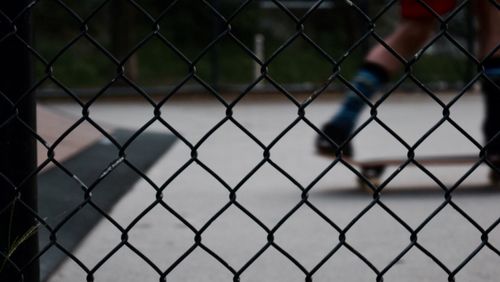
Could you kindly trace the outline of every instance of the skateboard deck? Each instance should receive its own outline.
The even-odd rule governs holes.
[[[344,158],[345,161],[354,166],[359,167],[362,175],[373,184],[376,186],[380,185],[381,181],[381,177],[387,167],[395,166],[399,166],[408,161],[408,159],[402,158],[373,159],[363,160],[348,158]],[[455,156],[432,156],[416,157],[408,163],[408,166],[415,166],[417,163],[421,165],[430,166],[464,165],[477,163],[482,159],[476,155],[457,155]],[[490,173],[490,182],[497,187],[500,183],[500,175],[492,170]],[[363,179],[359,178],[358,183],[360,187],[366,189],[368,185]],[[500,163],[500,158],[493,159],[489,158],[488,160],[494,163]]]

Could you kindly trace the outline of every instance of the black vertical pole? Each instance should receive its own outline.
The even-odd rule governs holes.
[[[210,79],[212,83],[212,87],[217,91],[219,91],[220,69],[220,57],[218,43],[212,47],[211,58],[210,56],[211,62],[211,77]],[[218,36],[221,31],[221,26],[218,17],[214,15],[213,30],[214,40]],[[213,6],[216,10],[220,10],[220,0],[213,0]]]
[[[0,150],[0,282],[39,282],[39,270],[38,261],[34,259],[38,252],[38,237],[36,231],[37,221],[33,214],[37,209],[37,203],[36,176],[31,175],[36,168],[36,141],[27,126],[32,130],[36,130],[36,111],[34,94],[27,94],[32,83],[32,67],[30,61],[30,54],[23,41],[31,43],[30,14],[26,9],[31,0],[1,0],[0,5]]]

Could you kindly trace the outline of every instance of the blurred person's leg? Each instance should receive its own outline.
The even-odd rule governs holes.
[[[479,57],[483,62],[485,78],[482,81],[482,90],[485,97],[485,120],[483,126],[486,142],[491,142],[487,148],[488,154],[500,157],[500,136],[495,138],[496,134],[500,134],[500,51],[499,47],[500,43],[500,9],[488,0],[478,0],[474,1],[478,24]]]
[[[409,58],[422,48],[434,31],[435,27],[435,15],[414,0],[401,0],[401,7],[402,19],[394,31],[383,41],[393,50],[391,51],[380,43],[372,48],[365,58],[365,62],[351,81],[352,86],[359,91],[348,91],[339,111],[323,126],[322,130],[329,139],[319,135],[316,141],[316,146],[319,154],[335,155],[338,147],[331,143],[330,140],[341,146],[353,131],[360,115],[366,103],[359,93],[369,100],[377,93],[392,76],[401,70],[404,64],[393,52],[405,59]],[[454,7],[454,1],[432,0],[425,1],[439,14],[445,13]],[[352,149],[350,144],[346,144],[343,148],[343,155],[352,156]]]

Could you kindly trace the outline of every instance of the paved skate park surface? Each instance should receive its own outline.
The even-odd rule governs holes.
[[[380,203],[374,202],[373,194],[357,188],[356,174],[340,163],[331,167],[333,160],[317,156],[314,152],[314,131],[303,121],[296,122],[298,109],[284,97],[273,99],[244,99],[234,107],[232,117],[265,146],[272,144],[269,161],[264,162],[264,150],[230,120],[220,125],[226,116],[226,108],[214,99],[197,100],[181,99],[169,101],[161,110],[161,117],[192,145],[204,140],[197,150],[197,162],[191,162],[191,148],[178,139],[171,149],[160,155],[153,166],[145,172],[152,182],[138,180],[126,195],[110,209],[109,216],[124,228],[134,225],[127,233],[126,245],[122,243],[122,232],[107,219],[101,220],[73,253],[92,273],[94,281],[160,281],[160,272],[168,273],[166,281],[233,281],[234,273],[241,273],[241,281],[304,281],[307,273],[312,273],[312,281],[377,281],[377,272],[382,273],[385,281],[448,281],[449,272],[458,271],[454,281],[496,281],[500,275],[500,256],[488,246],[500,249],[500,227],[496,226],[500,213],[500,189],[488,185],[488,167],[482,165],[472,171],[465,179],[460,179],[471,170],[472,165],[425,167],[448,188],[463,180],[446,205],[445,194],[435,181],[416,167],[407,167],[399,172],[397,167],[389,167],[383,178],[397,174],[380,195]],[[467,94],[452,106],[450,116],[456,124],[445,121],[415,149],[415,156],[477,154],[478,148],[454,126],[459,126],[481,143],[482,97],[477,94]],[[377,117],[412,146],[443,118],[443,109],[427,96],[420,95],[394,95],[380,106]],[[99,124],[136,132],[156,116],[150,104],[138,101],[118,102],[110,100],[98,102],[90,108],[90,117]],[[408,150],[381,126],[372,121],[353,141],[357,158],[406,157]],[[319,128],[339,106],[336,99],[325,97],[314,102],[305,110],[305,116]],[[48,282],[87,281],[87,272],[73,260],[66,260]],[[81,108],[76,104],[60,102],[43,102],[44,109],[71,117],[81,116]],[[157,121],[147,126],[146,132],[173,134],[161,123]],[[166,184],[162,199],[165,205],[157,204],[157,193],[150,182],[159,187]],[[235,188],[237,205],[230,205],[230,190]],[[191,228],[167,210],[166,205],[185,219]],[[196,244],[194,229],[201,230],[201,246]],[[480,231],[491,228],[486,245]],[[342,236],[324,217],[345,232]],[[447,103],[453,95],[441,95],[440,99]],[[272,245],[268,240],[268,232],[264,229],[273,230]],[[306,202],[301,188],[310,188]],[[281,137],[281,132],[293,124],[293,128]],[[339,238],[345,235],[345,245],[339,245]],[[207,137],[207,133],[218,124],[219,128]],[[246,212],[251,213],[261,225],[251,218]],[[370,116],[365,111],[362,122]],[[417,230],[416,237],[408,229]],[[371,262],[369,266],[359,255]],[[468,256],[478,251],[470,261]]]

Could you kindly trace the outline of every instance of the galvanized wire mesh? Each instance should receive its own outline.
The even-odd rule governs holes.
[[[239,1],[231,13],[222,14],[213,1],[200,0],[196,3],[206,9],[219,24],[218,34],[195,56],[189,57],[162,33],[161,25],[180,1],[170,1],[163,11],[153,13],[144,8],[140,1],[124,0],[124,4],[129,5],[147,21],[151,28],[127,53],[119,57],[112,53],[90,32],[92,21],[112,1],[102,1],[86,15],[78,14],[66,0],[52,0],[54,8],[64,12],[79,28],[78,33],[62,48],[49,58],[43,55],[26,40],[18,35],[18,21],[33,11],[43,0],[31,2],[13,18],[0,10],[1,35],[0,45],[11,39],[27,50],[34,61],[43,65],[44,73],[14,100],[4,93],[0,93],[0,101],[11,110],[1,114],[0,131],[15,126],[45,147],[47,158],[32,171],[26,172],[21,182],[10,179],[1,170],[2,188],[8,190],[11,197],[1,206],[0,214],[9,214],[15,206],[26,210],[37,223],[36,228],[46,229],[50,234],[50,242],[39,249],[36,256],[29,258],[27,265],[17,265],[6,250],[0,250],[1,267],[12,267],[19,276],[18,281],[24,281],[23,274],[30,264],[35,264],[50,250],[57,249],[78,265],[86,274],[86,281],[95,281],[95,275],[120,249],[127,248],[157,273],[159,281],[167,281],[171,273],[196,250],[202,250],[231,274],[234,281],[239,281],[246,270],[271,249],[279,253],[303,273],[304,281],[313,281],[317,272],[342,249],[346,249],[361,260],[375,275],[375,281],[383,281],[384,275],[412,250],[417,249],[434,262],[447,276],[449,281],[454,281],[458,273],[480,252],[487,249],[500,256],[500,249],[489,241],[489,235],[500,223],[500,217],[489,226],[483,227],[453,200],[453,194],[478,167],[485,164],[495,171],[500,171],[484,152],[488,149],[450,117],[452,108],[477,81],[486,78],[481,60],[455,39],[449,28],[455,16],[468,8],[470,1],[463,1],[448,15],[441,17],[426,4],[421,2],[434,15],[440,26],[439,30],[420,52],[410,59],[405,59],[387,45],[375,27],[388,11],[398,5],[398,1],[387,1],[375,15],[367,15],[357,2],[348,1],[351,8],[370,28],[336,60],[309,36],[305,28],[317,9],[324,1],[311,2],[310,8],[300,16],[290,10],[285,3],[275,0],[270,1],[295,27],[295,31],[266,60],[261,60],[233,31],[232,24],[250,5],[255,4],[254,0]],[[407,158],[395,171],[380,184],[374,183],[356,166],[340,155],[308,185],[303,185],[272,159],[273,147],[300,123],[305,123],[318,134],[325,134],[307,115],[310,105],[317,100],[334,81],[342,83],[347,88],[357,91],[340,71],[344,62],[369,38],[386,47],[406,67],[403,73],[376,102],[364,99],[370,110],[370,117],[358,127],[349,140],[354,138],[370,124],[378,124],[407,150]],[[161,207],[185,225],[194,235],[192,245],[167,268],[161,268],[130,242],[128,235],[140,220],[156,207]],[[229,201],[198,229],[162,198],[171,183],[184,173],[187,168],[196,165],[212,176],[226,190]],[[379,108],[398,88],[405,81],[411,81],[442,109],[442,117],[413,144],[406,141],[394,130],[378,117]],[[443,124],[450,124],[477,148],[478,161],[453,185],[446,185],[416,158],[416,149]],[[450,102],[444,102],[411,71],[413,67],[433,44],[443,39],[448,41],[478,69],[473,76]],[[339,225],[309,200],[309,195],[316,185],[329,171],[338,166],[346,166],[371,190],[372,200],[345,227]],[[414,165],[434,181],[442,191],[443,199],[441,204],[414,229],[384,203],[383,190],[409,165]],[[156,194],[156,199],[127,226],[121,225],[93,200],[92,192],[117,166],[127,166],[144,180]],[[197,155],[206,141],[226,124],[234,125],[261,149],[262,158],[235,186],[230,184]],[[237,197],[241,187],[265,165],[269,165],[291,182],[301,194],[300,200],[274,226],[267,225],[240,202]],[[173,134],[189,150],[190,158],[163,183],[159,184],[149,178],[147,172],[139,169],[127,157],[128,147],[154,123],[160,123]],[[100,124],[89,115],[92,106],[118,81],[130,88],[151,105],[155,115],[131,136],[125,144],[121,144]],[[263,142],[240,122],[233,114],[234,108],[263,80],[296,107],[297,115],[271,142]],[[267,235],[267,241],[242,267],[235,267],[203,242],[204,234],[229,208],[236,208],[261,228]],[[84,207],[91,207],[117,229],[121,234],[121,241],[95,265],[87,265],[58,241],[58,231]],[[390,263],[381,268],[350,244],[347,233],[374,207],[381,208],[408,232],[409,238],[407,245]],[[283,52],[298,40],[302,40],[318,53],[332,69],[327,81],[304,101],[300,101],[269,72],[269,68]],[[59,144],[84,123],[90,124],[104,137],[111,142],[118,152],[114,161],[93,181],[87,183],[57,160],[55,152]],[[20,115],[23,100],[45,83],[51,83],[64,92],[67,98],[81,107],[81,117],[53,142],[46,141]],[[331,226],[338,241],[314,267],[308,268],[276,241],[275,234],[303,206],[310,208],[316,216]],[[25,184],[49,165],[55,165],[78,184],[83,194],[81,202],[54,224],[39,216],[34,208],[21,199]],[[198,140],[192,140],[184,136],[162,113],[161,109],[190,81],[194,81],[225,108],[225,116]],[[181,60],[187,71],[183,79],[172,89],[158,100],[152,98],[142,86],[128,76],[126,69],[128,60],[151,40],[158,40]],[[253,61],[260,65],[261,74],[230,101],[198,72],[197,65],[223,40],[230,40]],[[418,241],[419,235],[442,210],[451,207],[466,219],[479,233],[479,242],[473,251],[463,258],[458,266],[447,265]],[[87,100],[82,99],[67,85],[59,80],[55,71],[58,60],[79,41],[87,42],[116,69],[113,77]],[[491,1],[491,8],[499,9],[499,2]],[[35,230],[27,230],[28,237]]]

